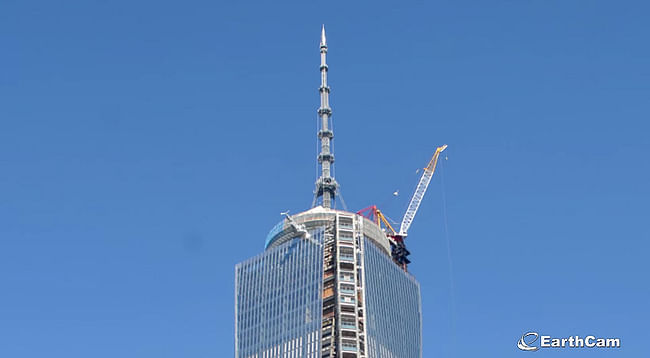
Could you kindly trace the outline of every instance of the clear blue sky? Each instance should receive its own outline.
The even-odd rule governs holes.
[[[319,28],[327,26],[337,174],[347,204],[353,211],[376,203],[397,221],[417,180],[416,169],[425,165],[437,145],[448,143],[449,150],[410,231],[411,271],[421,281],[424,311],[424,357],[521,357],[525,355],[585,357],[647,357],[650,313],[649,263],[650,133],[649,3],[642,1],[498,1],[360,2],[70,1],[3,1],[0,8],[0,357],[197,357],[231,357],[233,350],[233,298],[234,264],[262,251],[266,232],[280,220],[280,211],[298,212],[309,208],[315,177]],[[518,352],[515,343],[529,329],[560,337],[577,334],[622,337],[621,351],[577,351]],[[446,238],[451,242],[452,280],[449,271]]]

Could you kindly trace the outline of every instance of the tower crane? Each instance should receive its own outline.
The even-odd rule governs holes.
[[[399,231],[396,231],[390,224],[387,219],[379,209],[374,205],[361,210],[357,214],[361,215],[373,221],[381,227],[383,223],[383,228],[390,241],[392,259],[406,271],[410,261],[407,256],[411,254],[405,247],[404,240],[413,221],[432,178],[434,174],[440,154],[447,148],[446,144],[437,148],[428,164],[424,169],[417,186],[402,220]]]

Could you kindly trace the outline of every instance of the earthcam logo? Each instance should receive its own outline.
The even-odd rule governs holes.
[[[539,334],[535,332],[529,332],[524,334],[518,342],[517,345],[520,350],[527,351],[535,351],[539,349],[540,348],[536,346],[532,346],[539,337]],[[528,337],[532,337],[534,338],[526,338]],[[527,340],[528,339],[528,343]]]
[[[556,338],[546,335],[541,335],[536,332],[528,332],[523,334],[517,343],[517,347],[523,351],[535,351],[546,348],[620,348],[621,344],[620,338],[600,338],[590,335],[583,338],[577,335],[564,338]]]

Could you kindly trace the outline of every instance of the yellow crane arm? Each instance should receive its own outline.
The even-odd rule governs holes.
[[[376,209],[375,215],[377,216],[378,220],[380,220],[386,227],[386,228],[391,231],[386,234],[390,235],[394,235],[393,236],[397,233],[390,224],[387,219],[382,213],[379,209]]]

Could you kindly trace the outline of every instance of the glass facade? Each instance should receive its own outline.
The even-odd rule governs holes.
[[[365,297],[366,301],[367,351],[369,358],[421,358],[421,305],[419,284],[411,275],[405,272],[397,265],[369,239],[364,238]]]
[[[276,247],[270,248],[263,253],[236,266],[235,289],[236,310],[235,315],[235,357],[240,358],[269,358],[274,357],[313,358],[320,357],[320,351],[322,308],[323,255],[322,247],[323,237],[322,231],[311,232],[312,240],[296,238]]]
[[[374,223],[354,213],[316,208],[296,215],[275,226],[267,238],[266,249],[263,253],[236,266],[235,289],[235,358],[421,358],[421,312],[420,289],[417,281],[391,259],[389,240]],[[311,234],[308,238],[295,237],[306,230]]]

